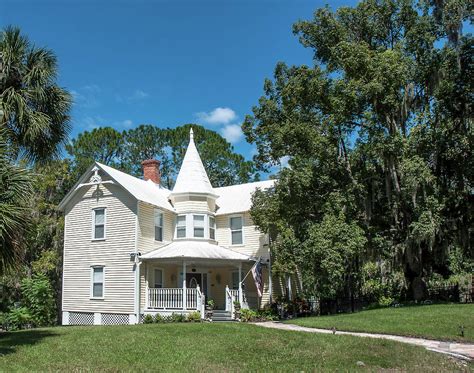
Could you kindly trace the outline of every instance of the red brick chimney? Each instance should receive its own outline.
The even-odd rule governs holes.
[[[157,184],[160,184],[161,178],[159,167],[160,166],[160,162],[159,160],[151,159],[147,159],[149,160],[145,160],[141,163],[143,168],[143,177],[145,181],[150,180]]]

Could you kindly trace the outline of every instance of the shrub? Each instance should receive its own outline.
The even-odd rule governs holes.
[[[55,320],[55,308],[54,291],[48,279],[45,275],[39,274],[41,275],[36,275],[31,278],[27,278],[22,281],[21,286],[22,294],[27,308],[31,317],[31,322],[37,326],[45,326],[52,325]]]
[[[196,311],[194,312],[189,313],[187,317],[187,321],[194,322],[200,322],[201,320],[201,316],[199,312]]]
[[[257,312],[253,310],[249,309],[242,309],[241,312],[241,321],[246,322],[248,322],[255,321],[257,317]]]
[[[32,317],[29,311],[26,307],[19,307],[11,310],[6,316],[5,320],[8,330],[16,330],[24,328],[32,321]]]
[[[171,322],[182,322],[186,321],[186,316],[184,314],[178,313],[172,313],[171,316]]]
[[[152,315],[148,314],[144,316],[143,323],[146,324],[152,324],[154,320]]]
[[[165,322],[165,321],[162,315],[158,313],[155,315],[154,322],[157,323],[161,323]]]

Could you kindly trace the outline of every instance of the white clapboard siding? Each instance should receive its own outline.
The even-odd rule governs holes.
[[[249,213],[247,211],[246,213],[234,215],[221,215],[216,217],[216,239],[219,245],[230,248],[233,250],[252,256],[260,256],[268,258],[268,247],[263,245],[267,243],[265,235],[257,229],[252,220]],[[243,245],[231,245],[230,216],[243,216]]]
[[[122,188],[116,185],[105,184],[98,187],[92,187],[79,192],[69,203],[66,210],[64,257],[63,310],[68,311],[127,313],[134,313],[134,279],[133,264],[130,260],[130,253],[135,251],[136,200]],[[91,269],[92,265],[105,265],[105,273],[104,300],[90,299],[91,287]],[[106,240],[98,241],[92,241],[92,209],[98,207],[106,207]]]
[[[174,202],[174,206],[177,213],[198,212],[204,213],[213,211],[214,207],[214,202],[205,197],[189,196],[184,197],[177,197]]]
[[[171,242],[174,234],[175,214],[169,210],[156,208],[163,213],[163,241],[155,241],[154,214],[155,207],[147,203],[139,202],[139,209],[138,244],[138,250],[141,254],[145,254],[151,251],[159,248]]]

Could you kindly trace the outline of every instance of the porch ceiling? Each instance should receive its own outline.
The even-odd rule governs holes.
[[[171,243],[144,255],[140,258],[143,260],[158,259],[195,259],[223,261],[237,261],[242,262],[255,261],[256,259],[244,254],[232,250],[218,245],[203,241],[181,240],[183,241],[175,241]]]

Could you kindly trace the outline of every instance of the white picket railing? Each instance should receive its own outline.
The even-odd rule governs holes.
[[[148,308],[153,309],[181,310],[183,307],[183,288],[148,288]],[[183,309],[189,310],[196,310],[201,311],[202,307],[204,294],[202,294],[199,288],[186,288],[186,307]]]

